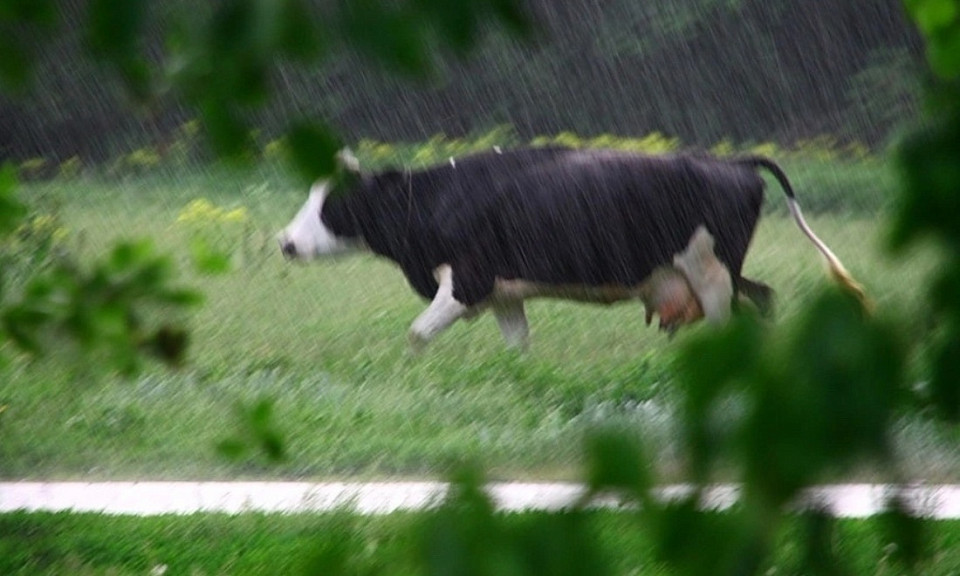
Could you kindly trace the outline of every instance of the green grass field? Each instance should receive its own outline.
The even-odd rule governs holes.
[[[272,172],[226,173],[213,169],[177,177],[151,176],[112,181],[82,180],[24,185],[20,195],[44,213],[55,214],[66,231],[66,245],[86,261],[102,256],[113,240],[149,236],[177,261],[183,283],[201,289],[207,301],[188,321],[193,333],[189,365],[175,372],[154,366],[134,379],[124,379],[68,352],[35,361],[20,358],[0,371],[0,477],[42,479],[164,479],[438,477],[452,460],[479,459],[495,478],[578,478],[581,434],[599,422],[622,421],[638,427],[657,454],[666,480],[679,466],[672,410],[675,395],[671,364],[676,348],[699,327],[671,340],[645,324],[639,303],[605,307],[548,301],[528,304],[533,346],[525,356],[506,351],[491,316],[455,325],[421,356],[412,358],[406,347],[406,328],[424,306],[391,263],[365,256],[307,266],[288,265],[279,254],[272,236],[294,214],[305,196],[304,190]],[[833,213],[811,214],[810,223],[868,289],[881,314],[911,319],[923,313],[922,287],[933,258],[922,250],[892,262],[883,251],[884,215],[891,179],[881,164],[835,165],[818,170],[795,168],[798,194],[805,205],[827,205],[845,181],[861,200]],[[820,256],[776,206],[781,192],[773,186],[767,195],[774,207],[763,218],[747,260],[745,275],[768,283],[777,290],[777,322],[788,321],[827,279]],[[218,442],[239,433],[238,404],[249,405],[265,397],[274,398],[274,419],[285,442],[287,459],[272,465],[255,453],[236,461],[225,458],[215,449]],[[918,422],[903,423],[904,457],[914,459],[914,475],[927,479],[957,478],[960,458],[940,431]],[[199,229],[234,256],[234,270],[215,277],[191,270],[190,242]],[[203,198],[224,210],[246,209],[243,222],[200,216],[177,222],[192,201]],[[870,173],[876,175],[876,197],[866,201]],[[925,326],[917,320],[915,333],[903,338],[918,340]]]
[[[342,514],[319,515],[200,515],[139,518],[84,514],[14,513],[0,516],[0,572],[6,575],[103,574],[121,575],[164,574],[322,574],[339,559],[348,558],[343,573],[408,575],[425,573],[425,555],[419,545],[424,516],[406,513],[379,517],[354,517]],[[611,574],[672,574],[654,555],[651,528],[622,513],[598,512],[586,514],[587,533],[593,538]],[[830,567],[850,574],[873,575],[903,573],[903,566],[894,562],[882,520],[840,520],[830,543],[847,565]],[[928,522],[927,560],[918,567],[918,573],[935,576],[956,574],[960,567],[960,523]],[[799,523],[791,520],[778,534],[777,551],[763,574],[804,574],[796,541]],[[543,515],[528,513],[504,515],[498,522],[508,530],[530,525]]]

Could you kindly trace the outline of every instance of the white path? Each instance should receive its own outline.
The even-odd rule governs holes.
[[[346,509],[365,514],[383,514],[401,510],[418,510],[440,503],[448,488],[446,484],[433,482],[310,483],[304,482],[116,482],[94,483],[70,482],[0,482],[0,513],[18,510],[95,512],[135,515],[182,514],[196,512],[319,512]],[[500,509],[506,511],[562,509],[576,501],[583,489],[581,485],[560,483],[492,483],[487,488]],[[891,486],[863,484],[821,486],[808,492],[804,501],[817,503],[838,517],[866,517],[882,512],[887,495],[895,489]],[[960,519],[960,485],[924,485],[901,488],[901,496],[916,511],[926,516],[941,519]],[[737,502],[738,490],[733,484],[711,487],[704,495],[704,507],[723,510]],[[688,487],[678,485],[661,488],[657,493],[664,498],[672,498],[687,493]],[[598,501],[598,506],[615,507],[619,505],[614,499]]]

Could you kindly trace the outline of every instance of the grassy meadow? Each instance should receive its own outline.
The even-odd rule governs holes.
[[[389,262],[363,255],[303,267],[285,263],[272,237],[298,209],[307,191],[275,170],[264,165],[241,172],[218,169],[162,170],[127,176],[77,176],[21,185],[20,196],[54,224],[59,243],[85,263],[102,256],[115,240],[148,237],[177,262],[181,282],[205,293],[205,302],[187,321],[192,333],[189,363],[177,371],[154,366],[134,378],[120,377],[69,351],[34,360],[18,357],[0,371],[0,477],[8,479],[295,479],[437,477],[455,460],[475,459],[501,479],[578,479],[582,432],[601,422],[622,422],[638,428],[656,455],[664,479],[675,479],[682,464],[672,412],[676,394],[671,364],[678,346],[705,327],[690,328],[672,340],[645,324],[640,303],[606,307],[550,301],[528,303],[533,345],[526,355],[506,351],[491,316],[456,324],[418,358],[408,354],[405,331],[425,305],[408,287],[400,271]],[[867,288],[882,315],[919,320],[906,340],[919,340],[924,332],[922,293],[932,254],[919,250],[892,261],[883,250],[886,216],[895,183],[887,165],[880,159],[790,155],[783,161],[812,226]],[[828,281],[819,255],[782,210],[781,191],[773,184],[767,192],[768,205],[746,262],[745,275],[766,282],[777,291],[775,322],[786,322]],[[922,422],[904,421],[898,443],[916,479],[956,479],[960,458],[946,434]],[[273,421],[284,442],[286,459],[275,464],[253,451],[236,460],[223,457],[217,443],[246,434],[238,410],[268,397],[273,400]],[[191,265],[197,239],[232,256],[232,270],[218,275],[200,274]],[[360,157],[384,165],[400,154],[426,164],[447,151],[434,142],[430,154],[393,147],[360,146]]]

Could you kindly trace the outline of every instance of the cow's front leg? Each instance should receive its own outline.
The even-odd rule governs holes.
[[[508,347],[524,351],[528,348],[529,329],[522,299],[495,303],[492,309],[500,330],[506,342]]]
[[[417,353],[423,350],[430,341],[467,312],[468,306],[458,301],[453,295],[453,273],[451,267],[446,264],[437,269],[437,278],[439,285],[433,300],[426,310],[413,322],[409,332],[409,341],[413,352]]]

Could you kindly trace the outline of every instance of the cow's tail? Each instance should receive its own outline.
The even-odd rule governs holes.
[[[866,294],[863,286],[856,281],[833,252],[811,229],[804,218],[792,187],[786,175],[778,164],[768,158],[761,156],[749,156],[737,159],[737,163],[747,165],[755,168],[762,167],[771,173],[780,184],[785,193],[789,210],[801,231],[807,236],[826,259],[831,275],[838,284],[858,299],[867,311],[872,309],[872,304]]]

